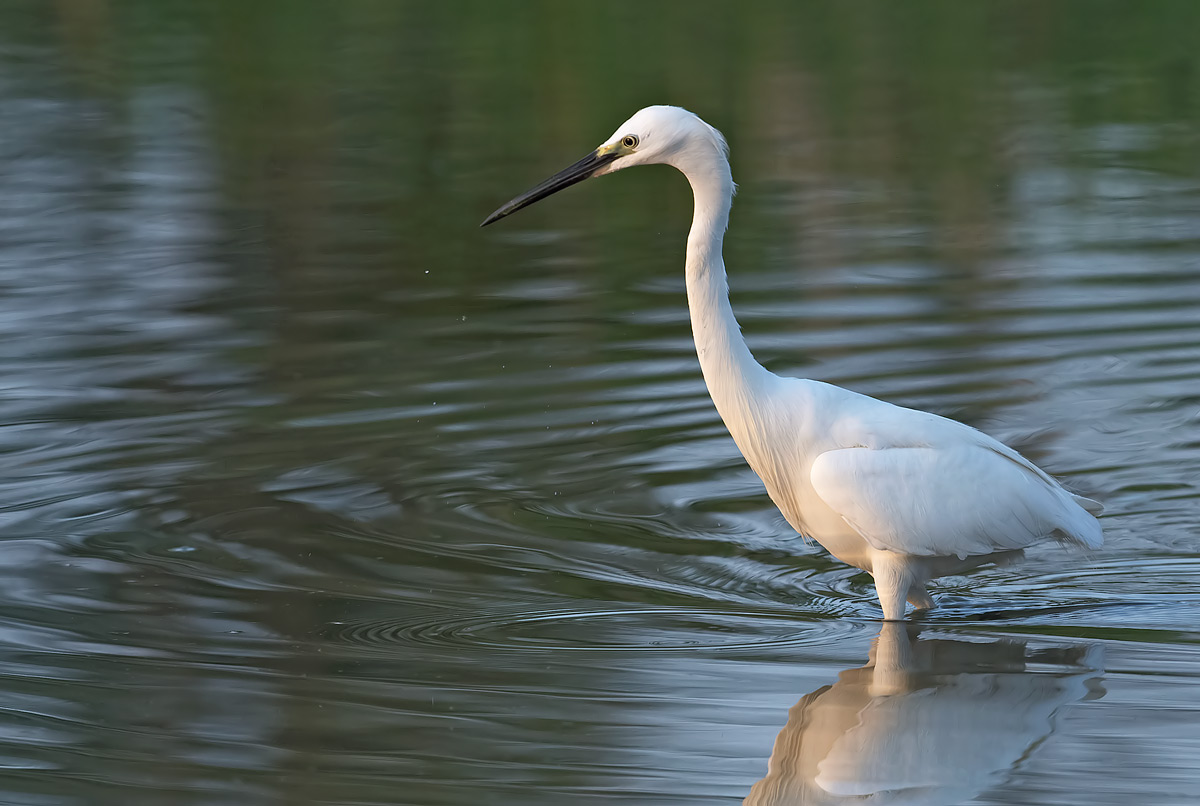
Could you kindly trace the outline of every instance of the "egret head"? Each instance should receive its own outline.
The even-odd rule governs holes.
[[[686,172],[693,165],[718,164],[726,160],[727,148],[723,136],[693,113],[675,106],[650,106],[640,110],[619,127],[603,144],[580,160],[497,209],[480,226],[485,226],[569,186],[588,178],[643,164],[670,164]]]

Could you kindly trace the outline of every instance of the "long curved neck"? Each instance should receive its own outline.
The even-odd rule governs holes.
[[[755,399],[754,391],[774,377],[754,359],[743,337],[729,300],[727,278],[722,255],[723,238],[728,222],[734,187],[727,160],[721,155],[700,162],[677,166],[686,176],[693,190],[695,205],[693,221],[687,243],[686,266],[686,283],[691,322],[698,356],[708,390],[720,414],[732,431],[734,419],[741,419],[738,414],[747,410]]]

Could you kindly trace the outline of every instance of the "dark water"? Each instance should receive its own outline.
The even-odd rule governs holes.
[[[1200,768],[1200,5],[1186,3],[759,4],[737,11],[723,4],[119,3],[7,3],[0,10],[0,636],[0,802],[7,804],[519,804],[608,803],[1195,804]],[[687,105],[727,132],[741,189],[726,250],[735,305],[756,355],[776,372],[807,375],[965,420],[1015,445],[1076,489],[1106,502],[1106,547],[1094,553],[1037,550],[1025,564],[948,579],[934,591],[942,607],[917,626],[883,631],[871,583],[792,534],[738,455],[706,396],[689,338],[680,265],[691,197],[668,169],[633,171],[574,190],[487,231],[475,227],[496,205],[590,149],[642,104]]]

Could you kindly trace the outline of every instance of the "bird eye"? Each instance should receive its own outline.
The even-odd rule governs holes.
[[[639,143],[639,138],[634,135],[627,135],[622,139],[621,144],[625,147],[631,149],[636,147]]]

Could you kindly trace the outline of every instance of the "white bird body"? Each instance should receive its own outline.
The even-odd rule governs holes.
[[[770,376],[752,402],[719,410],[737,445],[788,522],[801,534],[814,539],[842,561],[871,572],[887,553],[904,554],[933,573],[917,575],[915,583],[978,564],[988,555],[1022,549],[1044,537],[1060,537],[1095,547],[1102,541],[1098,521],[1080,507],[1080,500],[1007,446],[966,425],[920,411],[904,408],[820,382]]]
[[[766,370],[751,356],[732,310],[721,251],[734,190],[724,137],[695,115],[676,107],[654,106],[638,111],[590,156],[496,211],[485,225],[579,180],[641,164],[666,163],[683,172],[692,187],[696,206],[687,244],[685,271],[689,309],[699,362],[713,402],[739,449],[791,526],[844,562],[872,573],[886,620],[903,618],[906,599],[922,609],[934,606],[923,585],[933,577],[954,573],[1000,558],[1047,538],[1072,541],[1094,548],[1102,543],[1098,503],[1073,495],[1014,450],[968,426],[930,413],[904,408],[818,381],[779,377]]]

